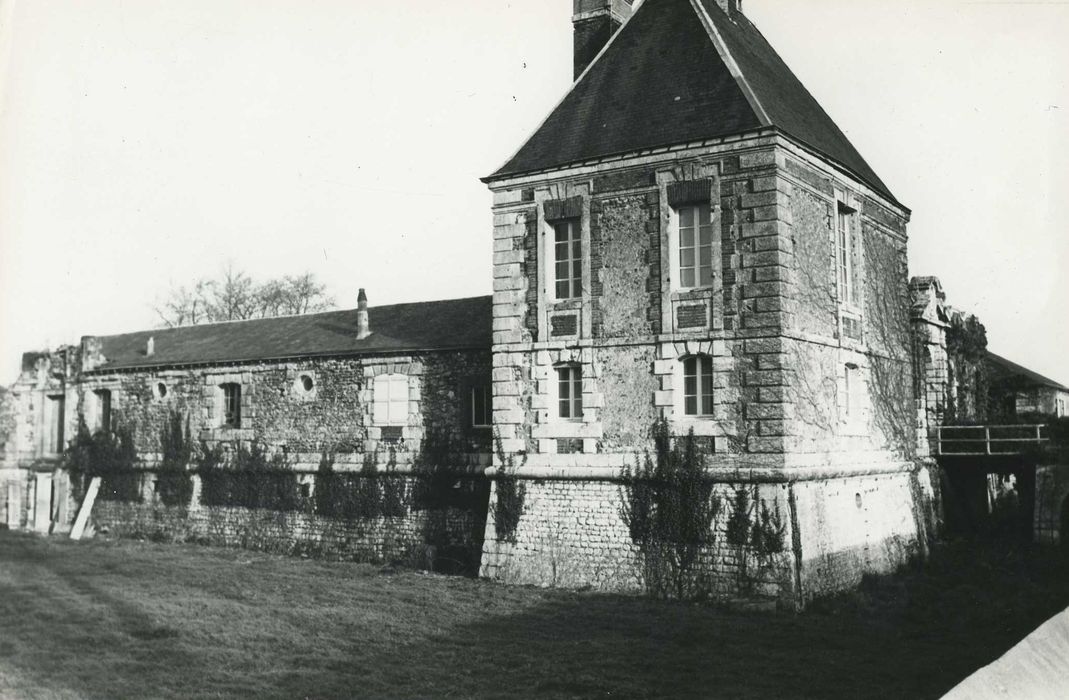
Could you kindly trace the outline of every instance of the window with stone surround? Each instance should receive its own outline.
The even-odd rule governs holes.
[[[843,391],[842,402],[844,423],[854,423],[860,419],[862,415],[863,383],[858,365],[851,363],[846,363],[844,370]]]
[[[855,277],[852,260],[853,233],[853,211],[840,201],[837,206],[837,250],[838,278],[841,302],[853,305],[855,298]]]
[[[707,417],[713,415],[713,364],[711,356],[700,354],[687,357],[682,360],[683,370],[683,414],[690,417]]]
[[[707,203],[701,204],[685,205],[676,208],[677,235],[676,277],[678,289],[688,289],[707,287],[713,285],[713,230],[711,206]]]
[[[222,394],[222,426],[236,429],[241,427],[241,386],[239,383],[223,383],[220,387]]]
[[[569,364],[556,367],[557,385],[558,418],[568,420],[578,420],[583,418],[582,385],[582,367],[574,364]]]
[[[565,219],[554,224],[554,240],[555,298],[559,300],[577,298],[581,296],[582,262],[581,227],[579,219]]]
[[[470,391],[470,412],[471,426],[477,428],[489,428],[492,423],[492,399],[490,387],[486,385],[478,385],[472,387]]]
[[[65,400],[62,395],[47,396],[45,404],[45,425],[46,429],[43,448],[46,454],[57,454],[63,451],[64,443],[64,418]]]
[[[93,392],[95,403],[95,428],[106,432],[111,430],[111,420],[112,392],[107,389],[98,389]]]
[[[383,374],[375,377],[373,385],[373,419],[376,426],[403,426],[408,423],[409,413],[409,377],[404,374]]]

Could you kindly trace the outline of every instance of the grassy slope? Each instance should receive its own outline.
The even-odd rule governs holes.
[[[868,583],[861,593],[823,602],[804,615],[725,612],[715,608],[628,598],[500,586],[466,579],[383,572],[367,565],[302,560],[234,550],[102,541],[79,543],[0,532],[0,697],[36,698],[391,697],[642,697],[937,697],[977,667],[989,662],[1069,602],[1069,568],[1060,559],[949,548],[928,570]]]

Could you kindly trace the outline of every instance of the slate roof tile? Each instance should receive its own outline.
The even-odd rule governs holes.
[[[368,308],[372,335],[362,340],[357,339],[357,309],[298,316],[272,318],[143,331],[101,337],[102,351],[106,361],[99,370],[212,363],[226,363],[311,356],[382,354],[420,350],[491,349],[492,306],[490,296],[462,299],[390,305]],[[146,355],[147,340],[154,338],[154,355]]]
[[[741,12],[729,18],[713,0],[695,0],[700,2],[760,108],[756,109],[723,59],[691,0],[647,0],[519,151],[485,181],[557,168],[600,158],[746,133],[769,125],[840,164],[893,202],[894,196],[756,28]]]

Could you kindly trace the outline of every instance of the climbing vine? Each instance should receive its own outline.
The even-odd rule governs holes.
[[[500,437],[495,430],[494,441],[500,464],[495,480],[496,488],[496,496],[493,515],[497,537],[500,541],[515,543],[517,529],[524,510],[526,495],[526,484],[521,481],[516,474],[517,468],[514,455],[505,453]],[[520,466],[526,463],[525,454]]]
[[[169,506],[188,506],[191,500],[193,485],[191,475],[188,470],[192,460],[194,449],[188,417],[184,422],[182,414],[173,410],[161,430],[160,445],[162,457],[157,477],[157,491],[163,504]]]
[[[673,441],[667,422],[662,418],[655,423],[651,431],[654,444],[654,454],[647,452],[643,461],[625,472],[621,492],[621,517],[628,526],[632,542],[639,548],[643,563],[643,579],[648,593],[656,597],[701,598],[711,594],[713,586],[707,567],[701,566],[702,552],[715,544],[713,524],[721,509],[720,499],[714,492],[714,483],[706,476],[705,455],[696,448],[693,430],[684,438]]]
[[[84,493],[90,479],[98,476],[102,478],[99,498],[109,501],[141,502],[143,498],[141,487],[142,474],[137,468],[137,453],[132,432],[126,426],[118,426],[113,430],[100,430],[91,434],[83,418],[79,417],[78,428],[74,438],[65,452],[64,461],[74,483],[76,496],[79,500]]]
[[[760,579],[762,574],[772,566],[774,557],[784,551],[786,526],[782,519],[778,503],[771,508],[765,500],[759,497],[756,485],[739,484],[734,489],[732,496],[732,508],[726,524],[725,540],[734,549],[736,565],[736,583],[741,593],[752,593],[755,585]]]

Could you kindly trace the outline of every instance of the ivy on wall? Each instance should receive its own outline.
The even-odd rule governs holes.
[[[288,468],[284,455],[277,453],[269,458],[264,446],[254,441],[248,446],[239,441],[234,448],[221,443],[211,447],[202,441],[197,469],[202,481],[201,504],[208,506],[220,506],[256,508],[278,511],[294,511],[303,509],[307,499],[302,496],[297,473]]]
[[[987,419],[992,408],[989,404],[990,380],[985,362],[987,343],[986,329],[976,317],[970,314],[953,313],[946,334],[946,349],[948,357],[949,388],[944,421],[947,425],[981,422]]]
[[[76,498],[81,501],[89,481],[94,477],[101,477],[100,499],[107,501],[140,502],[144,499],[141,490],[142,473],[136,469],[137,461],[137,451],[131,431],[126,426],[118,426],[113,430],[101,430],[91,433],[85,423],[83,418],[79,417],[77,433],[63,456],[65,465],[70,472]]]
[[[653,455],[647,452],[643,462],[625,471],[621,495],[621,517],[628,526],[632,542],[639,548],[643,562],[643,578],[648,593],[656,597],[703,598],[712,592],[713,585],[700,561],[703,551],[715,544],[714,522],[721,509],[720,498],[715,494],[713,482],[707,478],[705,456],[697,447],[692,430],[685,438],[673,440],[667,423],[662,417],[653,426],[651,432],[654,444]]]
[[[493,515],[497,540],[512,543],[516,543],[516,532],[524,511],[526,495],[526,486],[517,476],[515,458],[512,453],[506,454],[501,440],[495,429],[494,440],[496,451],[501,465],[495,478],[496,492]],[[524,463],[527,455],[524,454]]]
[[[189,468],[193,457],[194,449],[188,416],[183,424],[182,414],[173,410],[161,430],[160,445],[162,458],[157,476],[157,491],[163,505],[188,507],[192,498],[193,484]]]

